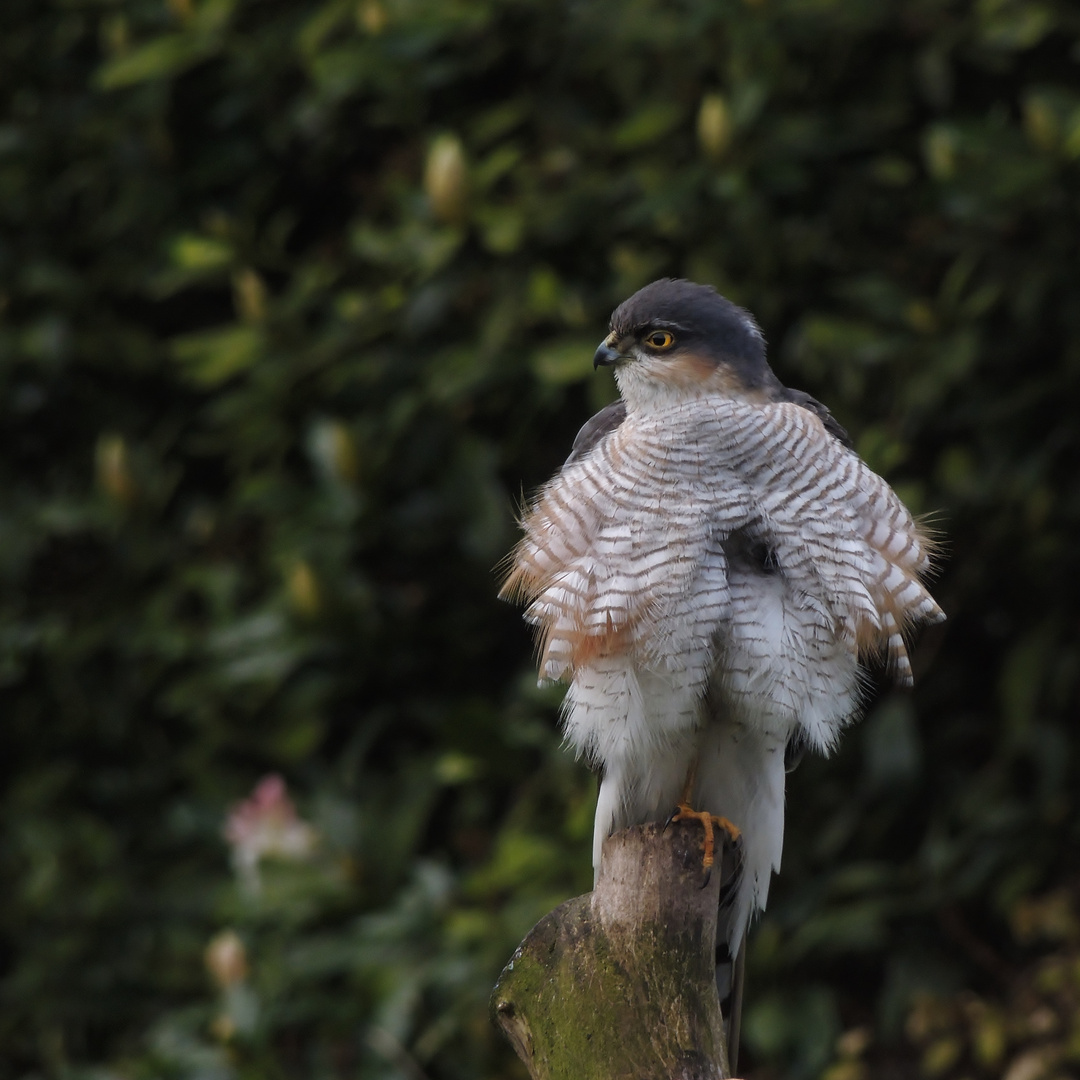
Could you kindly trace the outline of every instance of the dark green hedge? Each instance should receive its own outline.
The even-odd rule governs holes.
[[[577,425],[614,390],[588,363],[614,303],[665,273],[710,281],[759,315],[780,377],[824,399],[915,510],[936,512],[945,552],[936,591],[951,621],[920,644],[915,697],[880,697],[833,761],[809,761],[792,778],[785,868],[752,949],[746,1039],[758,1076],[817,1076],[842,1030],[868,1024],[888,1049],[917,990],[985,986],[985,958],[1018,949],[1003,928],[1018,902],[1077,874],[1080,444],[1080,14],[1066,0],[590,0],[6,0],[0,11],[0,699],[2,703],[0,1076],[488,1077],[521,1075],[487,1024],[486,997],[497,971],[535,918],[588,885],[593,781],[559,746],[556,691],[536,691],[526,628],[495,598],[496,564],[514,541],[514,506],[561,462]],[[232,871],[222,828],[229,809],[266,774],[280,773],[319,840],[305,857],[264,860],[257,887]],[[240,940],[247,960],[213,982],[203,950]]]

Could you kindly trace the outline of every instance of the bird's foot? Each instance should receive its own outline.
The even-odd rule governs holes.
[[[696,811],[685,802],[680,802],[665,823],[665,829],[672,823],[685,820],[697,821],[702,825],[704,832],[704,843],[703,866],[704,875],[703,888],[709,883],[715,859],[716,843],[714,830],[719,828],[725,835],[724,844],[735,847],[741,843],[741,831],[729,819],[703,811]]]

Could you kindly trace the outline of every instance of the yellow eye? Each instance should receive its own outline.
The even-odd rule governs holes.
[[[665,330],[657,330],[650,333],[646,336],[645,341],[651,348],[659,350],[665,350],[671,348],[675,341],[674,335],[670,332]]]

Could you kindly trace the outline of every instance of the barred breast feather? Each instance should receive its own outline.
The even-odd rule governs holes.
[[[820,628],[857,655],[886,654],[899,682],[910,683],[910,667],[902,634],[907,624],[940,618],[940,610],[919,579],[929,565],[929,546],[919,527],[888,485],[853,453],[827,434],[816,416],[792,403],[753,404],[718,397],[693,399],[643,417],[630,416],[583,458],[570,464],[545,487],[523,521],[525,536],[516,549],[502,595],[528,602],[527,618],[538,627],[542,677],[558,680],[598,657],[632,651],[648,665],[666,671],[681,670],[700,689],[714,656],[712,638],[743,613],[732,610],[724,540],[739,532],[772,548],[779,568],[809,604],[819,607]]]

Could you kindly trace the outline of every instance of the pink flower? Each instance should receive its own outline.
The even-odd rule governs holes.
[[[304,859],[313,849],[318,836],[313,827],[299,818],[281,775],[271,774],[259,781],[250,797],[234,805],[227,818],[223,832],[232,849],[233,863],[242,881],[254,891],[259,888],[258,865],[263,857],[269,855],[288,860]]]

